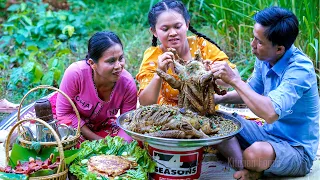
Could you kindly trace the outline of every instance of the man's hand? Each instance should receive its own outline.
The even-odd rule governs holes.
[[[213,64],[213,61],[209,60],[203,60],[203,63],[206,71],[208,71],[212,68],[209,67]]]
[[[210,65],[210,69],[213,73],[213,74],[216,79],[220,79],[226,83],[231,85],[232,86],[236,81],[241,80],[241,79],[240,75],[235,73],[229,66],[227,62],[221,61],[216,61]]]

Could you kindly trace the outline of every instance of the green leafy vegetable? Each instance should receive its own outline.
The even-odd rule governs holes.
[[[131,161],[137,162],[138,166],[134,168],[128,170],[123,174],[117,177],[117,179],[122,180],[143,180],[148,179],[148,173],[154,172],[155,168],[155,163],[149,156],[146,150],[141,149],[138,145],[137,141],[133,141],[130,143],[125,142],[122,138],[117,136],[113,138],[108,135],[105,139],[90,141],[86,141],[82,143],[80,147],[80,151],[73,155],[77,155],[74,159],[70,167],[70,172],[74,174],[79,179],[108,179],[105,177],[100,177],[95,174],[88,171],[86,160],[93,156],[106,154],[107,155],[114,155],[121,156]]]

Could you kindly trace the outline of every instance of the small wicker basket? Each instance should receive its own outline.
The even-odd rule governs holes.
[[[66,150],[71,148],[77,145],[79,139],[81,134],[80,133],[80,116],[78,111],[75,105],[68,95],[66,94],[62,91],[54,87],[46,85],[41,85],[39,86],[34,88],[27,92],[22,99],[19,106],[17,116],[17,120],[19,123],[20,119],[20,111],[22,107],[23,102],[30,93],[39,89],[47,89],[54,90],[62,94],[69,102],[72,105],[73,109],[75,112],[78,119],[78,125],[76,133],[72,138],[69,138],[65,140],[61,141],[64,149]],[[30,147],[32,143],[31,141],[28,141],[25,135],[26,132],[25,132],[21,130],[23,128],[18,128],[18,131],[20,136],[18,140],[19,140],[21,145],[24,147],[30,148]],[[57,142],[56,141],[54,142],[40,142],[40,145],[43,147],[55,147],[57,146]]]
[[[29,180],[66,180],[67,178],[68,170],[65,161],[64,157],[64,153],[62,143],[59,138],[59,137],[52,127],[44,121],[40,119],[36,118],[32,118],[34,119],[23,119],[16,123],[10,131],[7,137],[8,141],[7,139],[5,146],[6,160],[6,164],[7,166],[10,159],[9,154],[9,150],[10,142],[9,140],[13,133],[15,128],[16,128],[21,124],[24,122],[34,120],[42,124],[50,130],[53,134],[56,140],[60,158],[60,163],[57,170],[56,174],[49,175],[45,176],[35,177],[30,177]]]

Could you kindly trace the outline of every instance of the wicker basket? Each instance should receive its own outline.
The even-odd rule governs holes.
[[[15,124],[8,134],[7,139],[5,146],[6,160],[6,165],[8,165],[9,159],[9,150],[10,142],[9,140],[13,133],[15,128],[16,128],[21,124],[24,122],[34,120],[37,122],[42,124],[50,130],[53,134],[56,140],[60,158],[60,163],[57,170],[56,174],[49,175],[45,176],[35,177],[30,177],[29,180],[66,180],[67,178],[68,170],[65,161],[64,157],[64,153],[62,143],[59,138],[59,137],[52,127],[44,121],[40,119],[36,118],[32,118],[34,119],[27,119],[21,120]]]
[[[62,91],[54,87],[46,85],[41,85],[32,89],[25,95],[24,96],[21,101],[18,110],[17,117],[18,123],[20,120],[20,111],[22,107],[22,105],[25,99],[30,93],[39,89],[47,89],[54,90],[62,94],[69,102],[72,105],[73,109],[75,112],[78,119],[78,124],[77,131],[74,137],[61,141],[62,143],[62,145],[65,150],[73,147],[77,144],[80,137],[80,116],[78,111],[75,105],[71,99],[70,100],[69,96]],[[21,128],[18,128],[18,131],[20,136],[18,140],[19,140],[21,145],[28,148],[31,146],[32,142],[28,140],[27,139],[25,135],[26,132],[22,131]],[[54,142],[40,142],[41,146],[48,147],[55,147],[57,146],[57,142],[56,141]]]

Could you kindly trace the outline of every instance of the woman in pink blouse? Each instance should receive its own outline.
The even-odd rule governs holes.
[[[108,135],[113,136],[119,135],[128,141],[132,139],[116,125],[116,115],[119,110],[121,114],[136,108],[137,100],[137,90],[135,82],[131,74],[124,69],[125,61],[122,44],[117,35],[112,32],[105,31],[94,34],[90,39],[88,45],[88,53],[85,60],[72,63],[66,70],[59,88],[68,95],[76,105],[81,117],[81,133],[84,138],[90,140],[94,140],[103,138]],[[56,105],[56,112],[58,120],[67,119],[71,119],[73,127],[77,127],[78,121],[75,113],[71,105],[63,95],[58,94]]]

